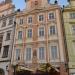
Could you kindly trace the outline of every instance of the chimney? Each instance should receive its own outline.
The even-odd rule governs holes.
[[[5,0],[5,3],[12,3],[12,0]]]

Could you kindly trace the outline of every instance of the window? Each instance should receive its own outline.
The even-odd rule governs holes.
[[[32,29],[28,29],[27,36],[27,38],[32,38]]]
[[[44,47],[40,47],[39,50],[39,58],[40,60],[44,60],[45,58],[45,52]]]
[[[20,19],[20,23],[22,26],[23,22],[23,19]]]
[[[9,20],[9,25],[13,24],[13,17],[10,17]]]
[[[22,31],[19,31],[18,34],[18,39],[21,40],[22,40]]]
[[[6,20],[4,18],[2,25],[2,27],[5,27],[6,25]]]
[[[4,47],[2,58],[4,58],[8,57],[9,45],[5,46]]]
[[[57,46],[51,46],[51,55],[52,59],[57,59]]]
[[[26,60],[29,61],[32,59],[31,54],[32,56],[31,48],[26,48]]]
[[[8,31],[6,36],[6,40],[10,40],[10,36],[11,32],[9,31]]]
[[[72,32],[75,36],[75,25],[73,25],[72,28]]]
[[[0,33],[0,43],[2,43],[3,39],[3,33]]]
[[[1,52],[1,44],[0,46],[0,54]]]
[[[32,23],[32,17],[28,17],[28,23]]]
[[[39,21],[43,21],[44,20],[44,16],[43,15],[39,15]]]
[[[71,73],[70,75],[75,75],[75,73]]]
[[[0,33],[0,54],[1,52],[2,45],[3,39],[3,35],[4,34]]]
[[[16,60],[20,60],[20,49],[16,49]]]
[[[43,37],[44,35],[44,27],[40,27],[39,30],[39,37]]]
[[[73,52],[75,56],[75,40],[73,40],[73,45],[72,43],[73,48]]]
[[[1,54],[2,43],[0,43],[0,52]]]
[[[55,18],[54,13],[49,13],[48,17],[50,18],[48,19],[54,19]]]
[[[50,26],[50,27],[49,31],[50,35],[55,35],[56,33],[56,31],[55,26]]]
[[[70,17],[71,19],[75,19],[75,12],[71,13],[70,12]]]

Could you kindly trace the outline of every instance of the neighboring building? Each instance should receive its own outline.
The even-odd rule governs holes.
[[[25,11],[20,11],[18,10],[16,17],[16,27],[14,39],[14,43],[12,55],[12,59],[11,64],[12,64],[14,68],[14,70],[16,65],[19,66],[23,65],[23,68],[26,67],[34,69],[37,69],[40,64],[49,63],[55,67],[59,69],[60,75],[67,75],[67,73],[65,65],[66,61],[65,54],[64,41],[62,28],[61,11],[61,7],[56,4],[50,4],[49,5],[48,0],[25,0],[26,2],[26,7]],[[56,1],[55,3],[57,3]]]
[[[0,75],[8,75],[9,71],[9,69],[11,58],[11,54],[13,46],[13,42],[14,36],[13,38],[14,34],[14,22],[15,18],[14,9],[14,5],[12,5],[12,1],[10,0],[6,0],[0,3]]]
[[[67,58],[68,56],[67,60],[68,58],[68,63],[69,67],[68,65],[69,72],[69,75],[75,75],[75,0],[67,0],[69,1],[69,5],[65,7],[64,6],[63,13],[64,26],[65,34],[65,45],[67,53]]]

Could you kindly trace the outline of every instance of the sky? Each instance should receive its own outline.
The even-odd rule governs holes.
[[[13,0],[14,5],[15,3],[16,9],[21,8],[19,9],[24,9],[25,8],[25,4],[24,0]],[[68,4],[67,3],[67,0],[58,0],[59,4],[64,5]],[[55,0],[51,0],[52,4]]]
[[[16,9],[19,9],[23,10],[25,8],[25,4],[24,0],[12,0],[13,2],[13,4],[15,4]],[[67,0],[58,0],[59,3],[62,7],[62,5],[66,5],[67,4]],[[52,4],[55,0],[51,0]],[[4,0],[0,0],[0,2],[2,1]]]

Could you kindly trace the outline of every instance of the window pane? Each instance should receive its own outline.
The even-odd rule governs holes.
[[[6,25],[6,19],[4,19],[2,25],[2,27],[5,27]]]
[[[20,24],[23,24],[23,19],[20,19]]]
[[[75,40],[73,40],[72,44],[73,50],[72,48],[73,51],[74,56],[75,54]]]
[[[50,26],[50,35],[54,35],[56,33],[55,26]]]
[[[20,60],[20,49],[16,49],[16,60]]]
[[[4,58],[8,57],[8,55],[9,45],[5,46],[4,47],[2,58]]]
[[[3,33],[0,33],[0,54],[1,52],[2,45],[3,39]]]
[[[44,20],[44,16],[43,15],[39,15],[39,21],[43,21]]]
[[[70,13],[70,17],[71,19],[75,19],[75,13],[73,12],[74,13]]]
[[[3,39],[3,33],[0,33],[0,43],[2,43]]]
[[[51,53],[52,57],[51,55],[52,59],[57,59],[57,46],[51,46]]]
[[[75,36],[75,25],[73,25],[72,28],[72,32]]]
[[[10,37],[11,31],[8,31],[6,36],[6,40],[10,40]]]
[[[10,18],[9,19],[9,25],[13,24],[13,17],[12,17]]]
[[[18,39],[21,40],[22,38],[22,31],[19,31],[18,34]]]
[[[31,48],[27,48],[26,51],[26,60],[29,60],[27,61],[31,60]]]
[[[49,19],[54,19],[55,17],[54,18],[54,13],[49,13]]]
[[[44,27],[40,27],[39,30],[39,36],[42,37],[44,36]]]
[[[27,38],[32,38],[32,29],[28,29],[27,36]]]
[[[40,47],[39,50],[39,58],[40,60],[44,60],[45,58],[45,54],[44,47]]]
[[[0,46],[0,54],[1,52],[1,44]]]
[[[29,17],[28,19],[28,23],[32,23],[32,17]]]

